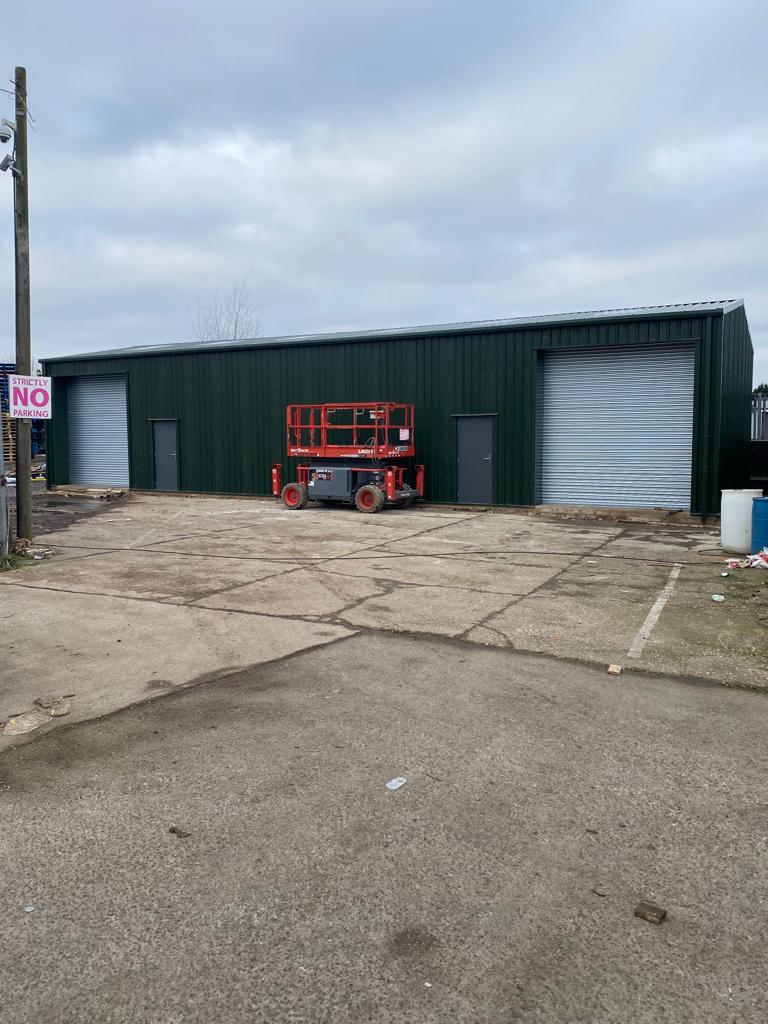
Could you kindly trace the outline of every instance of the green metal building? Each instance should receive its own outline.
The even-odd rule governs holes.
[[[290,403],[393,401],[415,403],[417,459],[426,466],[426,496],[430,501],[527,506],[538,504],[684,509],[700,515],[718,513],[720,488],[744,486],[749,438],[753,351],[742,300],[722,301],[364,332],[129,348],[43,360],[44,373],[55,378],[48,450],[49,483],[127,486],[136,489],[263,495],[271,493],[271,465],[281,461],[284,481],[293,478],[285,450],[285,406]]]

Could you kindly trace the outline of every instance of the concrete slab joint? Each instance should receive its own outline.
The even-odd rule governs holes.
[[[768,688],[764,635],[767,593],[762,575],[745,571],[721,579],[722,556],[714,530],[553,520],[531,515],[421,509],[364,517],[344,509],[292,514],[269,502],[137,495],[47,532],[39,541],[56,553],[22,570],[0,574],[0,600],[14,618],[14,633],[4,663],[5,680],[0,719],[32,711],[40,680],[53,664],[61,693],[77,693],[68,721],[100,715],[132,702],[348,637],[359,630],[443,638],[600,666],[632,664],[632,668],[755,688]],[[728,593],[720,606],[710,601],[714,588]],[[73,634],[71,622],[88,622],[88,630]]]

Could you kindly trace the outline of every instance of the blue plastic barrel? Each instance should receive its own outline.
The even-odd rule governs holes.
[[[763,498],[753,497],[752,516],[752,545],[751,550],[753,554],[758,553],[768,546],[768,498],[762,497]]]

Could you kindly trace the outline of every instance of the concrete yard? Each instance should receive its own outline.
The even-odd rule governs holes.
[[[0,892],[4,938],[0,975],[4,1019],[10,1023],[268,1024],[455,1024],[459,1022],[763,1023],[768,1015],[764,961],[768,941],[764,751],[768,708],[764,695],[640,676],[609,677],[602,669],[447,641],[375,634],[355,636],[94,721],[60,728],[0,757]],[[652,900],[668,912],[660,927],[633,916],[638,900]],[[408,781],[393,793],[384,784],[399,775]]]
[[[724,556],[711,528],[554,520],[520,513],[423,508],[365,516],[343,509],[286,510],[269,501],[136,495],[39,538],[55,555],[0,577],[3,650],[0,722],[22,718],[42,693],[65,696],[71,712],[23,735],[0,735],[0,904],[5,928],[0,980],[6,1018],[14,1022],[334,1022],[677,1022],[765,1020],[766,848],[764,741],[768,724],[767,573],[745,570],[721,578]],[[640,899],[663,905],[668,918],[658,927],[632,915]],[[384,785],[396,775],[408,780],[396,793]]]
[[[313,508],[294,513],[271,501],[138,495],[41,538],[57,552],[54,557],[0,577],[0,605],[7,634],[0,722],[27,711],[41,691],[73,694],[71,721],[93,717],[164,692],[335,641],[364,629],[457,638],[476,644],[587,662],[711,680],[742,687],[768,688],[768,658],[765,641],[768,594],[760,571],[741,571],[722,579],[723,556],[713,529],[551,521],[522,514],[428,508],[361,515],[347,509]],[[637,635],[676,566],[681,567],[670,598],[638,657],[628,657]],[[717,591],[727,598],[721,605],[710,600]],[[0,749],[19,738],[0,737]]]

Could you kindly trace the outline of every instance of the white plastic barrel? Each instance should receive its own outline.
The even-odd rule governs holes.
[[[722,490],[721,495],[721,547],[727,551],[748,554],[751,550],[752,516],[752,501],[754,497],[762,497],[763,489],[737,489],[735,490]]]

